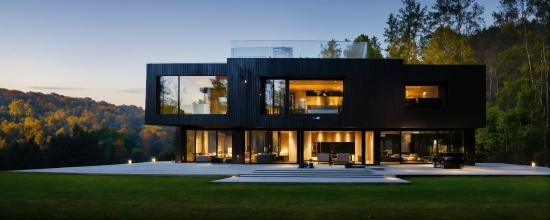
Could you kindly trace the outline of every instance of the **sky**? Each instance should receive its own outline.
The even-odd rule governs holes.
[[[0,0],[0,88],[39,92],[47,94],[52,93],[75,97],[89,97],[97,101],[104,101],[119,105],[133,105],[144,107],[145,101],[146,63],[225,63],[230,54],[231,40],[335,40],[353,39],[361,34],[378,37],[383,43],[383,34],[389,14],[398,12],[403,6],[400,0],[191,0],[86,0]],[[493,24],[491,14],[499,5],[498,0],[476,0],[485,7],[485,26]],[[418,0],[429,9],[436,0]]]

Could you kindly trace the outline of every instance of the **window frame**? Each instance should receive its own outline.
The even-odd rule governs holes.
[[[209,79],[214,78],[220,76],[225,77],[227,84],[226,86],[229,87],[228,83],[229,79],[228,75],[157,75],[156,78],[155,105],[156,111],[155,111],[157,115],[225,115],[229,114],[229,108],[227,107],[225,114],[215,114],[211,113],[205,114],[186,114],[182,108],[181,101],[181,77],[208,77]],[[160,93],[162,93],[161,82],[162,77],[177,77],[177,104],[176,108],[178,113],[170,114],[162,114],[161,107],[162,101],[160,97]],[[226,106],[229,106],[229,93],[230,93],[228,88],[226,88]]]
[[[308,115],[308,113],[299,114],[295,113],[291,113],[290,108],[293,103],[289,103],[291,99],[296,100],[297,98],[295,92],[290,92],[290,81],[341,81],[342,85],[342,103],[338,109],[336,113],[310,113],[313,114],[318,114],[337,115],[343,113],[343,106],[345,83],[345,78],[299,78],[277,77],[261,77],[260,80],[260,115]],[[275,114],[267,114],[267,103],[265,102],[266,90],[266,80],[284,80],[285,82],[284,107],[281,112],[283,113]]]
[[[450,82],[405,82],[404,89],[404,104],[405,109],[434,110],[449,109],[450,103]],[[407,86],[437,86],[438,90],[438,95],[437,99],[442,99],[441,100],[441,104],[439,104],[439,107],[435,107],[427,105],[423,106],[419,106],[419,98],[415,98],[414,97],[415,101],[412,106],[408,105],[412,102],[411,99],[407,98]],[[421,98],[424,99],[435,99],[437,98]]]

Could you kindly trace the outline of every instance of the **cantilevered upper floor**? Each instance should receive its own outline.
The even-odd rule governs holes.
[[[147,64],[146,116],[145,123],[151,125],[165,125],[192,128],[266,128],[291,129],[364,128],[383,129],[387,128],[446,129],[479,128],[485,126],[485,65],[404,65],[400,59],[331,58],[306,58],[294,47],[290,50],[274,44],[254,56],[243,58],[242,54],[252,54],[236,44],[232,48],[232,56],[241,58],[228,58],[226,64]]]

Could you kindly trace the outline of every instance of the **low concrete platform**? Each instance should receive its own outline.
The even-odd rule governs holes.
[[[365,183],[367,182],[360,182],[362,178],[347,178],[338,182],[338,178],[300,177],[293,177],[293,182],[288,179],[283,180],[279,177],[246,177],[251,179],[234,178],[242,174],[253,174],[255,170],[299,170],[296,164],[217,164],[185,163],[157,162],[141,163],[96,166],[78,167],[72,167],[26,170],[13,171],[17,172],[54,173],[79,174],[124,175],[157,175],[180,176],[231,176],[228,181],[247,183],[295,183],[299,182],[304,183],[343,183],[346,181],[354,183]],[[345,169],[344,166],[338,165],[330,166],[321,164],[316,166],[313,170],[339,171],[350,170],[369,170],[376,175],[382,176],[384,178],[366,178],[372,183],[376,183],[384,179],[390,182],[398,182],[400,176],[550,176],[550,168],[496,163],[477,163],[476,166],[467,166],[461,169],[455,168],[446,168],[448,169],[435,168],[430,164],[410,164],[367,166],[365,168]]]
[[[386,176],[374,173],[371,169],[328,169],[323,167],[315,169],[264,169],[252,171],[252,174],[242,174],[219,180],[211,181],[214,183],[261,183],[284,184],[325,184],[329,183],[334,184],[408,184],[411,182],[391,176]]]
[[[266,184],[270,183],[275,184],[410,184],[410,182],[405,180],[394,177],[372,178],[323,178],[293,177],[287,177],[283,178],[279,177],[245,177],[247,178],[239,177],[230,177],[228,178],[212,181],[214,183],[262,183]]]

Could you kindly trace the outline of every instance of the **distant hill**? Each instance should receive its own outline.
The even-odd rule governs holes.
[[[133,105],[129,106],[125,105],[118,106],[103,101],[97,102],[90,98],[74,98],[53,93],[47,94],[36,92],[24,92],[0,88],[0,154],[5,156],[0,158],[0,168],[7,169],[26,168],[25,162],[15,162],[5,155],[16,156],[13,148],[24,146],[30,149],[33,144],[40,152],[45,153],[61,145],[58,141],[63,138],[67,141],[78,139],[79,135],[92,135],[98,142],[91,144],[103,151],[92,161],[88,161],[86,165],[120,163],[132,158],[136,161],[147,160],[151,157],[172,157],[174,128],[144,125],[144,109]],[[30,167],[49,167],[54,166],[45,162],[43,164]],[[83,146],[73,146],[64,150],[74,152],[76,148]],[[77,162],[73,162],[67,165],[82,165]],[[56,163],[56,166],[64,166],[65,164]],[[77,157],[90,155],[74,155]],[[15,167],[14,163],[22,163]]]

